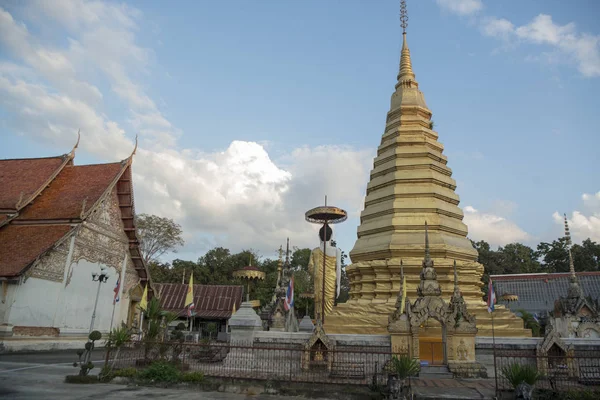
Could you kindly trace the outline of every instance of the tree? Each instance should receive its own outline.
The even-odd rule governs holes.
[[[171,219],[147,214],[140,214],[135,216],[135,224],[142,254],[146,263],[153,261],[157,261],[159,257],[169,251],[176,252],[176,248],[184,244],[181,226]]]
[[[498,249],[498,251],[500,258],[500,264],[502,267],[502,274],[531,273],[541,272],[541,265],[538,260],[539,254],[531,248],[520,243],[512,243]]]
[[[543,268],[545,272],[569,272],[568,242],[566,237],[563,237],[550,243],[543,242],[537,245],[537,249],[540,256],[543,261]]]

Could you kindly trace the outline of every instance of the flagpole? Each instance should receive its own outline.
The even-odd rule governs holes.
[[[498,391],[498,375],[496,359],[495,337],[494,319],[493,311],[493,309],[491,313],[492,324],[492,328],[493,346],[493,357],[494,363],[495,381],[496,395]]]
[[[113,302],[113,308],[111,317],[111,321],[110,326],[109,333],[112,332],[113,323],[115,310],[116,306],[116,302],[114,300]]]

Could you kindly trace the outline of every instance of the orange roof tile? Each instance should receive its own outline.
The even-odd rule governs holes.
[[[122,163],[112,163],[108,164],[86,165],[79,166],[67,165],[61,172],[43,192],[43,194],[22,210],[17,220],[76,219],[80,217],[83,206],[84,198],[86,202],[85,209],[89,210],[107,189],[111,183],[122,170]]]
[[[23,192],[23,200],[25,200],[39,190],[63,164],[66,156],[29,159],[22,159],[0,160],[0,209],[15,209]]]
[[[0,276],[5,277],[13,277],[21,274],[25,268],[31,264],[37,257],[49,249],[72,228],[68,225],[8,225],[0,229]]]

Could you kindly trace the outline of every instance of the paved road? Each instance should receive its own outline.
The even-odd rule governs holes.
[[[132,399],[171,399],[183,400],[192,399],[215,400],[242,400],[246,399],[263,400],[297,400],[301,398],[295,397],[271,396],[267,395],[251,396],[236,394],[212,392],[200,392],[188,390],[166,389],[139,387],[129,387],[122,385],[104,384],[84,385],[64,383],[64,376],[71,374],[76,374],[78,370],[71,365],[77,357],[73,351],[58,351],[21,354],[6,354],[0,355],[0,398],[19,400],[31,399],[40,400],[58,400],[71,399],[75,400]],[[100,351],[92,358],[98,366],[102,365],[103,355]],[[97,373],[99,368],[92,370]]]

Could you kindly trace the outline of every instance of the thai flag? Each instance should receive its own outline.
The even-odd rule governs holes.
[[[493,286],[491,277],[489,280],[488,287],[488,302],[487,300],[488,312],[490,312],[490,313],[494,311],[494,306],[496,303],[496,297]]]
[[[120,298],[119,294],[120,290],[120,276],[117,281],[116,285],[114,289],[114,294],[113,305],[115,305],[118,301],[119,303]]]
[[[284,303],[284,307],[286,311],[289,311],[294,305],[294,281],[293,276],[290,280],[287,291]]]

